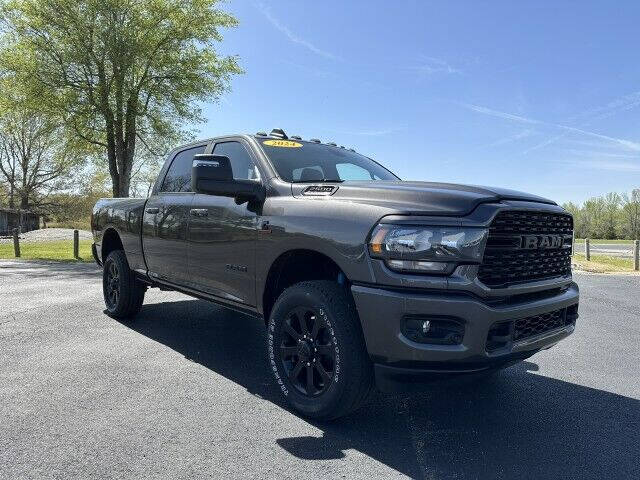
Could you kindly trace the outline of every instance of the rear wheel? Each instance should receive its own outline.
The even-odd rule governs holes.
[[[293,408],[305,416],[320,419],[333,419],[347,414],[356,409],[367,397],[373,386],[372,365],[367,353],[355,306],[348,292],[334,281],[310,281],[300,283],[286,289],[276,301],[268,324],[268,351],[270,366],[282,393]]]
[[[120,250],[114,250],[107,257],[103,266],[103,291],[104,299],[107,310],[110,315],[116,318],[130,318],[135,316],[140,310],[143,303],[146,290],[146,286],[135,278],[135,274],[130,269],[124,251]]]

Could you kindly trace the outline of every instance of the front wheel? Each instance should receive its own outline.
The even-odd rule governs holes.
[[[348,414],[362,404],[373,388],[373,372],[353,300],[343,287],[332,281],[309,281],[296,284],[285,290],[276,301],[269,320],[267,337],[270,368],[282,393],[291,406],[303,415],[318,419],[333,419]]]
[[[146,290],[146,286],[135,278],[135,274],[130,269],[124,251],[120,250],[115,250],[110,253],[104,262],[103,269],[103,291],[104,299],[107,310],[110,315],[116,318],[129,318],[133,317],[140,311]]]

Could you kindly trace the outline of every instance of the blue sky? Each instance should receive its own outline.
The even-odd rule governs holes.
[[[337,142],[377,159],[405,179],[503,186],[545,195],[559,202],[580,201],[612,191],[629,191],[640,186],[640,2],[536,1],[525,2],[503,1],[400,1],[396,2],[356,1],[299,1],[257,2],[232,0],[221,7],[238,17],[239,28],[225,31],[220,53],[238,55],[245,74],[233,79],[232,88],[218,103],[204,106],[207,123],[201,126],[200,136],[284,128],[287,133]]]

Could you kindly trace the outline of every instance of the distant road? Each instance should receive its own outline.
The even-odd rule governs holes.
[[[596,254],[616,256],[627,258],[633,258],[633,244],[600,243],[590,243],[590,249],[592,254]],[[584,241],[578,241],[574,247],[574,251],[578,253],[584,253]]]

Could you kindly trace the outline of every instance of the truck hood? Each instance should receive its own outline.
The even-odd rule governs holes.
[[[480,203],[495,202],[510,200],[534,202],[556,205],[553,201],[537,196],[521,192],[499,188],[442,183],[398,181],[375,181],[353,182],[349,181],[337,185],[339,189],[331,196],[335,199],[370,204],[401,210],[406,213],[417,214],[462,216],[471,213]]]

